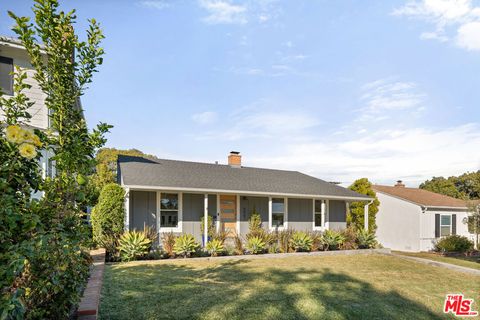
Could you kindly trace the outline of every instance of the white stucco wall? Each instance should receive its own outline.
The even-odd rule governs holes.
[[[420,244],[419,240],[420,236],[420,218],[421,210],[420,206],[411,203],[382,193],[377,192],[377,196],[380,202],[379,210],[376,217],[377,230],[376,233],[378,241],[385,247],[395,250],[406,251],[420,251]]]
[[[456,234],[459,235],[468,237],[472,241],[474,240],[474,236],[468,233],[468,226],[462,221],[468,216],[468,212],[466,211],[442,210],[428,209],[425,213],[421,214],[420,225],[420,251],[428,251],[434,249],[434,243],[437,239],[435,237],[435,214],[448,215],[456,214]]]
[[[28,77],[24,82],[33,86],[29,89],[24,90],[24,92],[34,104],[29,110],[32,117],[28,124],[39,129],[47,129],[49,124],[48,117],[48,110],[44,103],[46,95],[41,90],[37,82],[33,78],[34,72],[35,72],[29,62],[30,60],[25,50],[4,44],[0,43],[0,56],[1,56],[13,59],[13,64],[22,68],[22,70],[26,71]],[[0,120],[4,118],[2,112],[0,109]]]

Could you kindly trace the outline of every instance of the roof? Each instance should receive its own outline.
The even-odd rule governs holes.
[[[19,38],[12,37],[8,36],[4,36],[0,35],[0,44],[9,45],[10,45],[17,48],[24,49],[24,48],[23,44]],[[45,50],[45,46],[43,44],[39,44],[41,50]]]
[[[202,190],[210,192],[218,192],[227,191],[251,194],[264,194],[292,196],[328,196],[335,198],[353,200],[369,200],[370,197],[299,172],[248,167],[235,167],[227,165],[160,159],[150,159],[139,157],[118,155],[118,172],[119,178],[123,185],[133,188],[149,188],[179,190]]]
[[[399,186],[393,186],[373,185],[373,189],[376,191],[409,201],[422,206],[431,207],[467,208],[466,201],[426,190],[417,188],[411,188]]]

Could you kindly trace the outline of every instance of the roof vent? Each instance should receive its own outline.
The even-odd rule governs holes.
[[[397,183],[393,186],[398,187],[405,187],[405,185],[402,180],[397,180]]]
[[[233,167],[241,167],[241,157],[240,152],[236,151],[231,151],[228,157],[228,164]]]

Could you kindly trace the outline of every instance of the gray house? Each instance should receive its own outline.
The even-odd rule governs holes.
[[[290,229],[307,231],[333,229],[341,229],[346,227],[346,214],[350,201],[364,201],[367,206],[372,199],[366,196],[336,185],[296,171],[289,171],[247,167],[241,166],[241,155],[237,152],[230,152],[227,165],[125,156],[118,156],[118,181],[127,190],[125,225],[126,230],[142,230],[146,224],[159,232],[190,233],[200,242],[208,236],[201,233],[201,218],[210,215],[214,220],[217,230],[225,230],[231,234],[245,235],[248,231],[248,220],[254,209],[261,215],[263,226],[266,230],[275,230]]]

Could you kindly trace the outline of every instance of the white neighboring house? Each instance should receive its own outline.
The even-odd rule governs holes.
[[[466,201],[458,199],[417,188],[407,188],[400,179],[395,186],[373,185],[374,189],[380,202],[379,210],[376,217],[377,229],[376,233],[378,241],[383,245],[394,250],[417,252],[432,250],[435,242],[441,237],[456,234],[468,237],[473,241],[475,235],[468,233],[468,227],[465,222],[469,214]]]
[[[28,54],[19,40],[11,37],[0,36],[0,87],[4,95],[9,96],[13,96],[13,77],[10,73],[14,70],[14,66],[19,66],[27,75],[26,83],[31,85],[31,88],[23,91],[34,104],[29,110],[32,117],[26,125],[28,127],[34,129],[47,130],[50,126],[49,110],[44,102],[46,97],[33,77],[35,71],[31,64]],[[43,150],[41,155],[40,164],[43,177],[55,175],[55,163],[51,160],[52,154]],[[42,196],[42,193],[38,192],[31,196],[38,198]],[[4,115],[0,109],[0,121],[4,120]],[[81,108],[80,100],[76,106]]]

